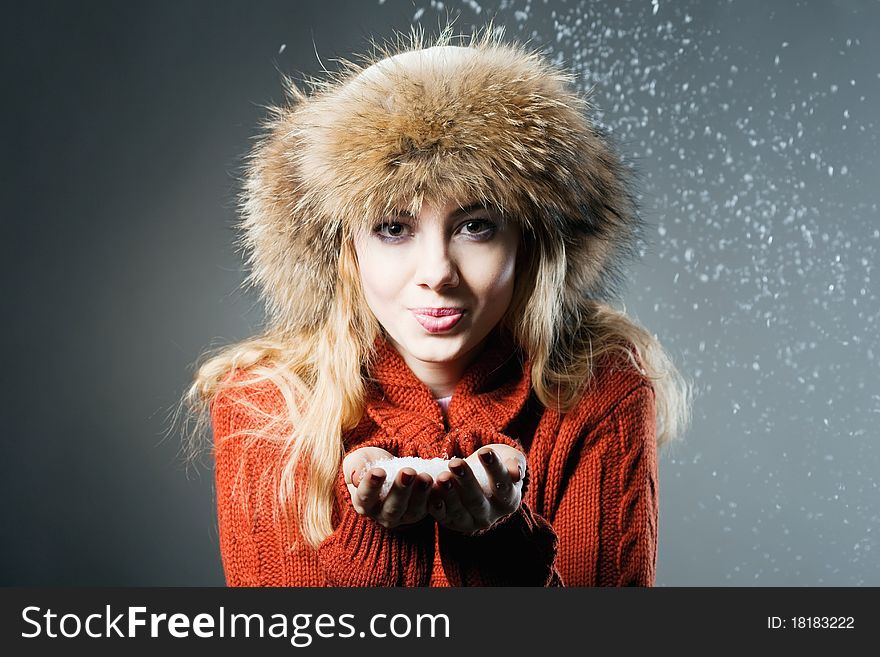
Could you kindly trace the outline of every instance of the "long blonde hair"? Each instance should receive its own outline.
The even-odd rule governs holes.
[[[259,482],[244,482],[247,486],[276,484],[278,505],[298,527],[305,541],[315,549],[332,531],[333,486],[345,450],[344,435],[362,419],[365,391],[364,376],[373,356],[374,345],[381,328],[363,300],[352,241],[346,238],[340,246],[336,287],[331,310],[323,325],[291,336],[269,326],[265,333],[202,355],[193,382],[182,399],[193,428],[187,435],[188,453],[195,457],[207,441],[211,404],[222,392],[268,380],[277,387],[285,401],[283,412],[248,433],[249,444],[262,439],[279,443],[283,461],[278,466],[280,480],[264,475]],[[533,390],[545,406],[564,412],[570,409],[593,379],[596,363],[605,355],[619,352],[653,384],[657,410],[657,440],[659,447],[682,435],[690,418],[691,386],[679,372],[656,337],[608,303],[583,298],[572,311],[564,309],[559,292],[566,271],[557,257],[550,257],[552,236],[525,235],[529,252],[540,255],[529,260],[518,274],[512,303],[502,322],[530,358]],[[295,474],[301,459],[308,459],[308,483],[301,491]],[[230,373],[237,371],[247,374],[232,381]]]

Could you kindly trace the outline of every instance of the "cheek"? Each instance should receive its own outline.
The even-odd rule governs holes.
[[[478,258],[473,260],[467,276],[471,287],[477,294],[485,297],[483,301],[489,306],[494,301],[501,302],[508,299],[513,289],[515,278],[515,252],[504,251],[487,257]]]
[[[357,250],[359,274],[365,299],[369,307],[377,317],[382,317],[385,311],[398,295],[397,285],[401,278],[394,259],[382,254],[376,249],[365,248]]]

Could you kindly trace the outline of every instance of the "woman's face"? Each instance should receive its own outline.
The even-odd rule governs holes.
[[[517,227],[503,220],[498,213],[476,204],[460,208],[457,203],[435,204],[425,201],[416,217],[404,211],[393,214],[354,240],[362,286],[368,305],[389,336],[392,343],[418,377],[420,369],[446,367],[461,372],[479,351],[483,341],[504,315],[512,299],[519,234]]]

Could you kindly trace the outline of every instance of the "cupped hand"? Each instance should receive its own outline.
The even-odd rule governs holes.
[[[342,466],[354,510],[361,515],[371,518],[387,529],[418,522],[427,515],[427,502],[434,478],[425,473],[418,474],[414,469],[409,467],[401,469],[384,500],[379,496],[387,473],[381,468],[367,468],[370,464],[384,459],[393,458],[392,454],[383,449],[372,447],[365,447],[353,451],[344,458]]]
[[[428,511],[438,523],[450,529],[463,533],[472,533],[489,527],[518,509],[521,502],[521,489],[513,485],[524,477],[526,465],[526,459],[522,452],[504,444],[491,444],[483,447],[465,459],[452,459],[449,464],[449,471],[439,474],[430,495]],[[487,473],[490,492],[485,492],[472,471],[478,467],[483,467]]]

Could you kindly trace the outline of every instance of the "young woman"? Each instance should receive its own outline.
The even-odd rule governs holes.
[[[653,335],[611,306],[641,227],[621,162],[588,115],[588,101],[575,90],[571,75],[489,29],[456,46],[448,28],[429,47],[420,34],[359,64],[344,61],[341,72],[309,81],[310,94],[287,81],[288,103],[273,109],[265,135],[252,151],[242,202],[241,242],[269,313],[264,333],[213,355],[199,369],[187,398],[213,424],[220,545],[228,585],[324,586],[653,585],[658,531],[657,447],[683,431],[689,414],[689,388]],[[380,460],[403,457],[448,461],[439,475],[404,466],[387,482]]]

